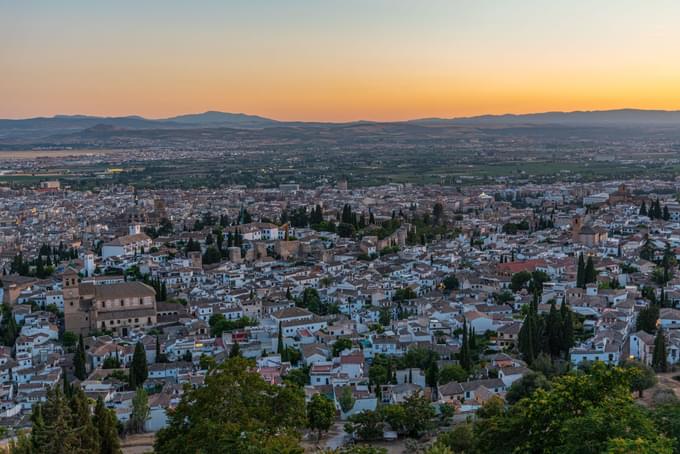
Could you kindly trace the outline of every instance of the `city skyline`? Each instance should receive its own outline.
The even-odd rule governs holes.
[[[281,120],[328,121],[376,120],[389,121],[429,117],[458,117],[493,114],[633,108],[674,110],[680,108],[680,66],[673,45],[680,40],[680,30],[673,26],[680,14],[680,6],[669,1],[656,2],[652,8],[638,1],[612,2],[559,1],[546,6],[536,1],[477,2],[428,2],[417,5],[400,1],[350,2],[319,4],[312,2],[202,2],[189,6],[176,2],[118,3],[110,6],[74,1],[53,5],[42,1],[1,6],[0,25],[2,76],[0,118],[23,118],[61,114],[82,114],[106,116],[139,115],[153,119],[209,110],[250,113]]]

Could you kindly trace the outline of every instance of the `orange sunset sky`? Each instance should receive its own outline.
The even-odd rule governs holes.
[[[135,114],[154,118],[210,110],[251,113],[283,120],[394,120],[424,117],[450,117],[494,113],[626,108],[680,109],[680,3],[676,0],[633,1],[625,0],[496,0],[359,0],[137,1],[0,1],[0,118],[19,118],[59,114],[124,115]]]

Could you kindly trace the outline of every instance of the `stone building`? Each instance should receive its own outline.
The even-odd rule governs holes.
[[[126,336],[130,328],[151,327],[157,323],[157,310],[155,296],[155,289],[141,282],[126,282],[103,285],[97,285],[79,282],[77,273],[69,268],[62,277],[64,304],[65,330],[84,335],[97,330],[108,331],[118,335]]]

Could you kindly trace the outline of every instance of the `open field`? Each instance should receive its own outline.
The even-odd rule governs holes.
[[[240,185],[251,187],[275,187],[282,183],[295,182],[309,188],[346,179],[351,187],[364,187],[389,183],[440,184],[460,186],[472,184],[572,181],[585,182],[601,180],[652,177],[664,180],[674,179],[680,172],[680,127],[671,129],[537,126],[499,127],[426,127],[410,124],[320,125],[274,127],[255,130],[241,130],[228,128],[127,130],[101,128],[53,137],[32,145],[0,144],[0,162],[5,161],[2,170],[41,174],[63,172],[63,183],[82,190],[110,184],[132,185],[142,188],[189,188]],[[34,184],[26,176],[0,177],[0,181],[18,185]],[[53,148],[57,151],[29,150],[28,146]],[[123,170],[113,175],[106,172],[108,166]]]
[[[46,158],[54,158],[76,156],[84,156],[105,155],[113,152],[113,150],[99,149],[74,149],[70,150],[22,150],[0,151],[0,161],[5,160],[20,160]]]

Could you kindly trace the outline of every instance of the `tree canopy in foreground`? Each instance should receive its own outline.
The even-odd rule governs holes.
[[[290,454],[302,453],[299,443],[299,432],[306,424],[304,396],[301,389],[290,385],[278,386],[267,383],[254,371],[252,362],[240,357],[233,357],[209,372],[203,387],[186,391],[178,405],[169,415],[168,426],[158,433],[155,444],[156,453],[189,454],[201,453],[205,454],[231,452],[250,453],[286,452]]]

